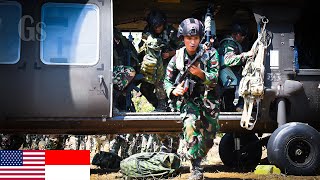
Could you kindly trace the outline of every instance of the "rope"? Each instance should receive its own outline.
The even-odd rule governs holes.
[[[266,24],[270,21],[266,17],[262,17],[260,22],[264,24],[263,25],[260,30],[258,27],[258,37],[251,49],[254,53],[254,58],[248,60],[242,73],[243,77],[240,83],[240,94],[244,99],[244,108],[240,122],[240,126],[249,130],[253,129],[258,118],[259,108],[260,103],[263,98],[264,92],[264,63],[266,51],[267,47],[271,44],[271,39],[266,30]],[[251,117],[253,106],[256,102],[257,106],[257,113],[255,119]]]

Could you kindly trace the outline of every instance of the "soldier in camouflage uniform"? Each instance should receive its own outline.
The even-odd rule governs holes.
[[[140,69],[140,62],[138,58],[138,54],[135,48],[131,42],[125,37],[122,34],[117,28],[114,28],[113,47],[113,77],[114,91],[113,95],[114,103],[114,112],[126,110],[125,104],[126,100],[126,95],[125,88],[131,83],[135,83],[131,81]],[[110,151],[117,154],[121,147],[121,156],[126,157],[132,154],[132,152],[127,153],[128,149],[130,150],[134,148],[128,148],[131,142],[134,138],[132,134],[118,134],[110,143]],[[131,57],[130,62],[128,62],[129,52]],[[127,65],[130,63],[130,66]]]
[[[219,57],[218,52],[214,49],[208,49],[208,50],[199,43],[204,33],[203,24],[199,20],[192,18],[187,18],[179,26],[177,37],[183,38],[185,46],[177,50],[176,54],[170,61],[166,70],[165,83],[165,87],[167,95],[170,99],[178,99],[181,103],[180,108],[180,116],[183,122],[183,128],[184,138],[187,144],[187,148],[186,157],[191,160],[191,168],[190,166],[191,175],[188,179],[203,179],[203,171],[200,165],[201,161],[206,155],[209,150],[212,146],[215,135],[219,128],[218,120],[220,103],[216,89],[216,85],[218,81],[219,65],[218,59]],[[186,70],[188,73],[185,79],[177,84],[176,81]],[[187,83],[189,88],[185,89],[184,83]],[[197,59],[192,65],[190,65],[191,61]],[[193,89],[190,85],[193,84]]]
[[[23,135],[19,134],[0,134],[0,150],[17,150],[21,148],[26,139],[27,138]]]
[[[117,135],[110,143],[110,152],[112,152],[119,155],[122,159],[124,159],[134,154],[135,153],[135,149],[132,146],[134,145],[136,136],[135,136],[132,134],[124,134],[120,135]]]
[[[131,42],[125,37],[122,34],[117,28],[114,28],[113,47],[113,72],[114,96],[113,101],[114,99],[114,107],[121,111],[126,110],[125,104],[126,100],[125,97],[126,94],[125,89],[132,81],[135,75],[139,72],[140,66],[140,61],[138,58],[138,54],[135,48]],[[131,58],[129,63],[128,61],[129,53]],[[130,64],[130,66],[127,65]]]
[[[179,42],[176,36],[177,31],[172,25],[168,24],[166,16],[162,11],[158,10],[151,10],[147,17],[147,25],[144,30],[142,35],[142,39],[147,40],[151,36],[152,38],[156,38],[161,46],[161,53],[157,59],[162,61],[163,65],[163,70],[164,72],[168,63],[171,57],[175,55],[175,50],[179,47]],[[160,93],[163,91],[158,91],[158,94],[154,93],[155,85],[147,81],[143,81],[140,88],[141,92],[146,98],[156,109],[156,111],[167,111],[167,98],[165,93]],[[141,68],[152,69],[147,66],[153,66],[148,63],[144,63]],[[157,75],[159,79],[163,79],[165,71],[162,75]],[[146,52],[142,52],[139,56],[144,56]],[[139,45],[141,48],[143,41]],[[162,84],[162,90],[164,88]]]
[[[65,136],[63,135],[48,135],[48,142],[46,150],[47,149],[51,149],[60,150],[64,149]]]
[[[144,44],[148,45],[148,39],[156,39],[157,43],[160,48],[160,54],[153,58],[142,52],[140,55],[145,57],[141,66],[142,70],[145,69],[150,69],[155,72],[144,73],[145,77],[143,82],[141,84],[140,89],[142,93],[151,104],[155,107],[155,111],[161,111],[159,112],[169,111],[173,111],[175,110],[167,105],[169,105],[168,100],[165,93],[163,79],[164,79],[165,71],[169,61],[175,54],[176,49],[181,45],[181,41],[176,37],[177,31],[172,25],[168,24],[166,16],[162,11],[156,9],[149,12],[147,19],[147,25],[143,31],[142,38],[147,42]],[[156,151],[159,144],[161,146],[160,150],[167,152],[175,151],[177,144],[179,140],[177,136],[168,136],[160,134],[156,136],[154,135],[144,134],[143,137],[142,151]],[[159,64],[153,65],[150,63],[150,59],[152,59]],[[153,83],[152,79],[153,80],[157,80],[157,83]],[[150,78],[147,77],[151,74]],[[140,42],[140,48],[142,45]],[[151,78],[151,81],[147,80]],[[154,147],[153,150],[150,148]],[[152,68],[155,66],[157,68]]]
[[[239,96],[238,90],[241,77],[242,66],[244,65],[247,59],[253,56],[253,52],[249,51],[247,52],[243,52],[241,44],[244,40],[247,35],[248,31],[246,25],[234,24],[232,28],[232,32],[231,36],[229,36],[220,41],[220,45],[218,49],[220,56],[220,77],[222,88],[222,96],[224,104],[221,110],[230,112],[235,111],[242,111],[243,107],[243,98]]]

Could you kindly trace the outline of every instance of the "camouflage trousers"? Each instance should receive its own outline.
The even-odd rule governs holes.
[[[183,122],[183,131],[184,139],[187,144],[187,151],[185,155],[187,159],[197,159],[205,157],[207,153],[213,145],[213,140],[215,137],[216,133],[219,129],[218,119],[219,113],[219,106],[220,104],[218,100],[210,102],[214,102],[215,108],[214,107],[215,112],[213,116],[208,114],[204,106],[202,106],[203,101],[199,98],[194,100],[189,101],[182,105],[181,111],[180,115]]]
[[[179,147],[179,139],[180,139],[178,134],[172,133],[168,133],[170,134],[157,134],[158,137],[161,144],[160,151],[164,152],[175,153],[176,153]]]
[[[23,135],[19,134],[0,134],[0,150],[15,150],[20,149],[23,145],[26,139],[27,138]]]
[[[159,144],[160,144],[159,140],[156,135],[157,134],[142,134],[141,151],[142,152],[154,152],[158,150],[159,148]]]
[[[118,134],[110,143],[110,152],[112,152],[119,155],[120,152],[120,157],[123,158],[123,159],[136,153],[137,149],[136,150],[137,142],[137,136],[134,134]]]
[[[164,147],[166,151],[176,153],[179,146],[179,139],[180,139],[178,134],[174,133],[170,134],[143,134],[142,137],[141,152],[155,152],[162,151],[162,150]]]

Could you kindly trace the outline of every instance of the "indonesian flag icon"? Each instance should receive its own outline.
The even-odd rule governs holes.
[[[0,150],[0,180],[6,179],[7,180],[90,180],[90,150]]]

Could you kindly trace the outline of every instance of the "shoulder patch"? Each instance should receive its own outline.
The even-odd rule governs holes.
[[[226,48],[233,51],[235,49],[229,46],[229,47]]]

